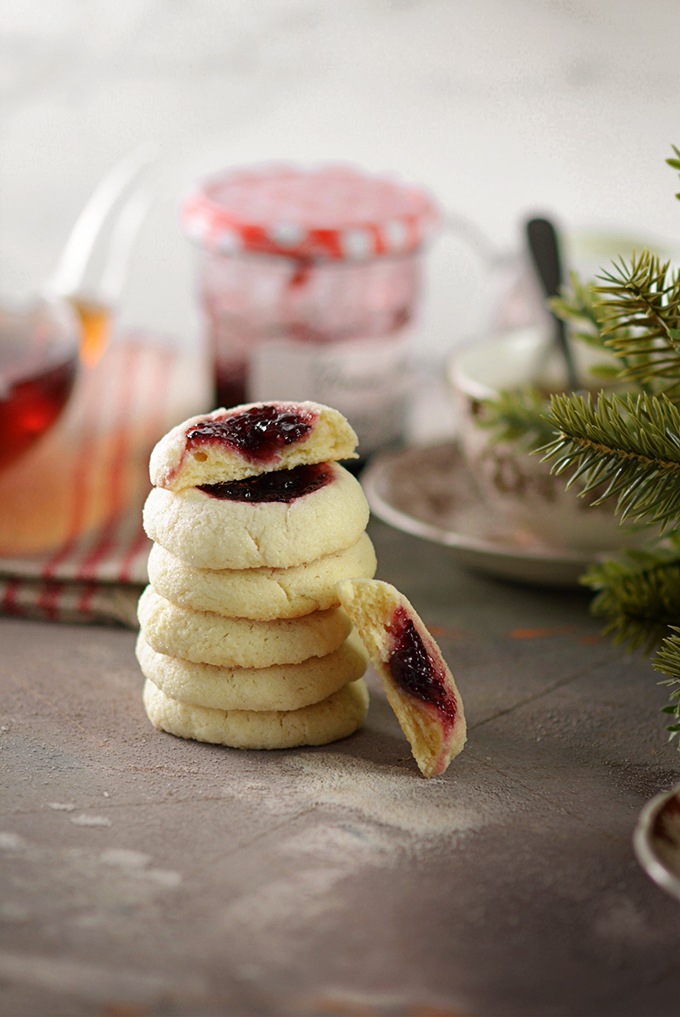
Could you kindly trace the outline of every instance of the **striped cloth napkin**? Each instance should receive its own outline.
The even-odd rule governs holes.
[[[152,446],[171,427],[187,417],[206,410],[210,403],[208,375],[199,355],[179,351],[153,337],[139,333],[126,333],[113,342],[95,369],[83,371],[67,409],[58,423],[34,448],[0,474],[0,613],[63,621],[120,623],[137,628],[136,605],[142,587],[147,581],[146,565],[150,544],[141,527],[141,507],[150,487],[147,464]]]

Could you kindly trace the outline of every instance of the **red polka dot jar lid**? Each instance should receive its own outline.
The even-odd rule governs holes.
[[[307,169],[286,165],[265,165],[258,167],[232,170],[207,179],[186,201],[182,210],[182,224],[188,236],[210,250],[227,254],[245,252],[284,256],[307,260],[363,261],[377,257],[413,253],[437,232],[441,218],[439,210],[430,196],[422,189],[387,176],[371,175],[345,165],[328,165]]]

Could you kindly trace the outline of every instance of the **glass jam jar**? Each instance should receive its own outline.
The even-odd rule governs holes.
[[[185,231],[201,248],[200,299],[215,365],[217,406],[272,399],[313,400],[332,405],[346,415],[359,435],[362,456],[401,438],[409,376],[410,326],[416,311],[420,288],[420,251],[439,226],[440,215],[431,198],[422,190],[387,177],[370,175],[342,164],[303,169],[285,164],[228,171],[204,181],[186,202],[181,213]]]

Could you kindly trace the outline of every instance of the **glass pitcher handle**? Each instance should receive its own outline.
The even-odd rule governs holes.
[[[476,222],[465,216],[445,208],[441,239],[444,243],[453,238],[466,247],[478,263],[481,280],[481,286],[477,295],[479,304],[477,328],[472,330],[469,339],[476,339],[510,329],[536,324],[540,317],[540,308],[531,270],[520,249],[499,249]]]

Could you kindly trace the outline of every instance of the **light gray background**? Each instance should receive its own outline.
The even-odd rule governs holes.
[[[664,161],[680,134],[678,121],[680,5],[672,0],[553,2],[546,0],[341,0],[3,0],[0,12],[0,80],[3,122],[0,137],[0,270],[5,288],[38,283],[49,273],[76,216],[98,179],[128,150],[149,139],[161,145],[166,171],[164,190],[141,233],[122,307],[122,320],[166,331],[190,343],[197,336],[192,291],[192,253],[176,225],[179,196],[199,173],[266,158],[351,160],[373,170],[397,171],[429,186],[449,209],[476,222],[500,250],[516,247],[522,214],[549,210],[571,231],[600,225],[643,238],[676,236],[679,208],[672,195],[678,184]],[[448,263],[441,252],[433,254],[431,298],[438,307],[426,315],[421,344],[438,355],[471,328],[469,309],[441,294]]]

